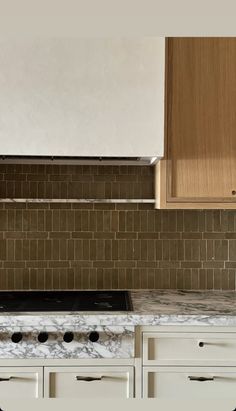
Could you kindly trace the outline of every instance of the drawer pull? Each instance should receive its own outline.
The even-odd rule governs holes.
[[[0,382],[9,381],[15,377],[9,377],[7,378],[0,378]]]
[[[101,381],[104,377],[105,376],[97,377],[88,377],[80,376],[76,376],[76,380],[79,381],[84,381],[88,382],[97,381]]]
[[[206,381],[214,381],[214,377],[202,377],[192,376],[188,376],[188,379],[191,381],[205,382]]]
[[[204,347],[205,343],[202,341],[201,341],[198,343],[199,347],[202,347],[200,348]]]

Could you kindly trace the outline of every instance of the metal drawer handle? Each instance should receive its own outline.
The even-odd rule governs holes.
[[[10,376],[12,377],[4,378],[0,378],[0,382],[9,381],[15,377]]]
[[[206,381],[214,381],[214,377],[202,377],[192,376],[188,376],[188,379],[191,381],[205,382]]]
[[[88,377],[80,376],[76,376],[76,380],[79,381],[84,381],[88,382],[97,381],[101,381],[104,377],[105,376],[97,377]]]

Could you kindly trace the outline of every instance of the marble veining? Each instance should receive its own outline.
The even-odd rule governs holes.
[[[49,337],[45,343],[40,343],[37,338],[38,334],[38,329],[30,330],[26,327],[20,327],[12,329],[8,328],[1,331],[0,338],[0,359],[4,359],[21,358],[25,359],[36,358],[72,358],[76,359],[87,358],[130,358],[134,357],[134,327],[107,327],[82,327],[71,330],[74,334],[74,338],[72,342],[68,343],[63,340],[64,330],[58,330],[48,327],[47,330]],[[12,331],[20,331],[23,335],[23,340],[16,344],[10,338]],[[92,331],[97,331],[99,334],[99,340],[96,342],[91,342],[88,338],[88,334]]]
[[[145,291],[132,291],[131,296],[133,304],[133,311],[127,312],[77,312],[55,313],[0,313],[0,358],[132,358],[134,354],[134,347],[135,325],[168,326],[172,325],[197,326],[236,326],[236,292],[210,291],[197,292],[189,291],[177,291],[147,290]],[[23,340],[17,344],[13,343],[10,338],[11,334],[19,330],[23,335]],[[39,343],[37,337],[40,331],[46,331],[50,334],[47,343]],[[75,337],[72,343],[64,343],[63,334],[67,331],[72,331]],[[98,342],[93,343],[87,338],[90,331],[98,331],[100,335]]]
[[[127,312],[78,312],[56,313],[4,313],[0,314],[0,326],[2,330],[7,329],[14,329],[18,327],[35,327],[41,330],[49,326],[56,330],[70,327],[93,326],[121,326],[144,325],[213,325],[236,326],[236,293],[232,291],[183,291],[151,290],[139,291],[133,290],[131,294],[133,305],[133,311]]]

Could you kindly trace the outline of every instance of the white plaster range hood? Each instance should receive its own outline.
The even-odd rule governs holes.
[[[149,37],[145,38],[45,38],[17,40],[0,40],[0,160],[9,163],[50,163],[85,164],[153,164],[163,156],[164,134],[164,38]]]

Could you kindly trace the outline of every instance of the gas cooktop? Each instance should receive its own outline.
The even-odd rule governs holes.
[[[5,291],[0,293],[0,312],[41,312],[92,311],[129,311],[133,309],[129,292],[125,291],[13,291],[11,292]]]

